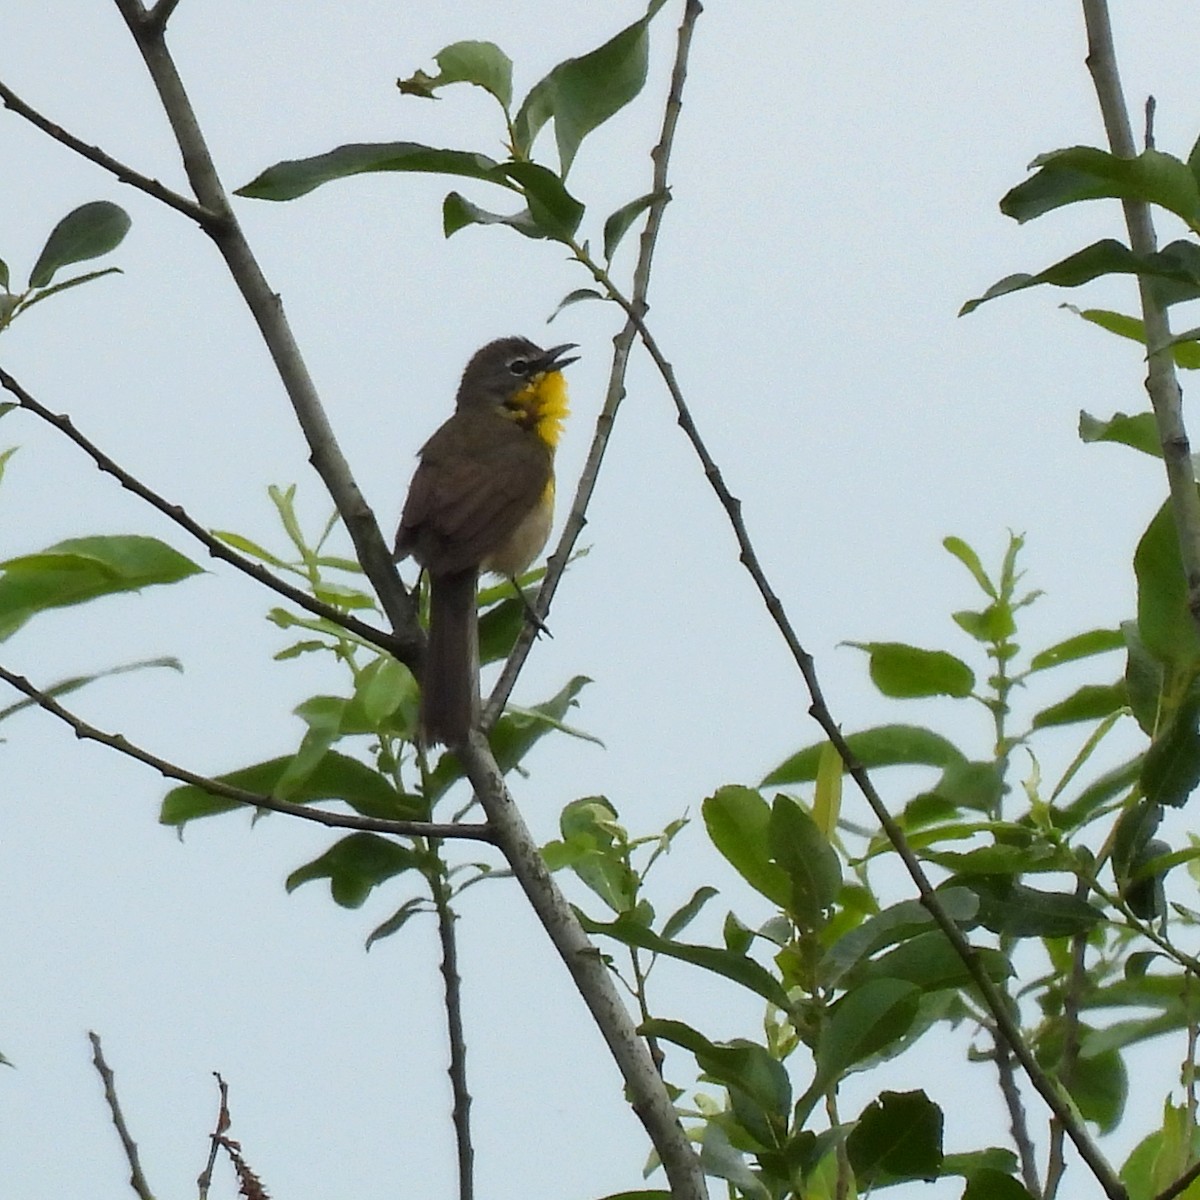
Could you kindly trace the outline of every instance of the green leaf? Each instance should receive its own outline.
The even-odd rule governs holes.
[[[646,81],[649,49],[648,24],[665,0],[652,0],[647,14],[627,27],[599,48],[581,57],[568,59],[558,65],[532,89],[521,105],[513,123],[516,146],[523,155],[528,155],[538,134],[548,121],[553,118],[562,174],[566,178],[582,140],[637,96]]]
[[[1011,607],[1007,602],[997,601],[981,611],[959,611],[952,614],[953,619],[969,636],[986,645],[993,645],[1008,640],[1017,630]]]
[[[977,918],[979,923],[993,932],[1015,938],[1034,937],[1048,938],[1067,937],[1088,932],[1096,923],[1103,919],[1103,914],[1079,897],[1068,893],[1049,893],[1015,882],[1008,876],[973,875],[954,880],[955,885],[966,887],[975,892],[980,902]]]
[[[994,600],[999,598],[994,586],[983,568],[980,558],[973,548],[961,538],[950,536],[943,540],[943,547],[966,566],[982,590]]]
[[[1107,310],[1095,309],[1082,310],[1065,303],[1063,307],[1073,312],[1084,320],[1118,336],[1146,346],[1145,325],[1140,318]],[[1178,335],[1169,341],[1176,366],[1185,369],[1200,369],[1200,346],[1195,344],[1195,338],[1189,338],[1184,335]],[[1141,443],[1138,447],[1155,454],[1159,453],[1156,438],[1155,449],[1151,450]]]
[[[53,698],[58,698],[71,693],[99,679],[145,669],[160,668],[169,668],[181,673],[184,669],[178,659],[167,656],[125,664],[84,675],[68,677],[49,685],[44,685],[39,688],[44,694]],[[0,723],[19,712],[37,706],[37,701],[30,698],[25,698],[0,709]]]
[[[800,927],[806,930],[818,928],[823,922],[826,910],[833,904],[841,884],[841,870],[837,854],[810,816],[794,801],[786,796],[778,796],[772,806],[768,830],[768,842],[771,858],[786,872],[789,882],[789,898],[786,909]]]
[[[328,182],[363,173],[388,172],[409,172],[441,174],[501,182],[497,161],[479,153],[437,148],[410,142],[345,144],[327,153],[298,160],[285,160],[269,168],[235,193],[243,197],[280,201],[295,199]]]
[[[537,228],[544,236],[561,241],[569,241],[577,230],[584,214],[584,206],[568,192],[562,179],[547,168],[533,162],[509,162],[501,165],[500,171],[519,184],[528,204],[530,217]]]
[[[505,225],[530,238],[538,239],[546,236],[542,229],[535,223],[528,207],[514,214],[498,214],[482,208],[467,200],[458,193],[453,191],[448,193],[443,202],[443,232],[446,239],[468,225]]]
[[[523,710],[509,709],[497,724],[491,736],[491,744],[497,763],[505,773],[517,767],[531,748],[546,734],[558,730],[600,744],[597,739],[563,725],[563,719],[571,708],[578,707],[576,697],[591,680],[585,676],[575,676],[552,698],[530,709]]]
[[[962,988],[973,985],[973,977],[960,956],[940,928],[916,935],[869,963],[861,974],[854,977],[856,985],[880,978],[899,979],[913,984],[925,992]],[[975,947],[975,954],[989,977],[998,982],[1010,977],[1013,972],[1007,954],[987,947]]]
[[[700,1162],[704,1175],[724,1180],[731,1185],[730,1193],[735,1187],[740,1196],[753,1200],[771,1200],[771,1193],[746,1162],[744,1154],[734,1146],[721,1124],[716,1121],[707,1121],[701,1134]]]
[[[119,274],[123,273],[119,267],[109,267],[104,269],[85,273],[40,290],[21,305],[21,312],[23,313],[38,303],[52,296],[81,285],[112,274]]]
[[[547,319],[547,325],[551,322],[567,307],[582,301],[591,299],[605,301],[606,297],[593,288],[578,288],[567,294],[559,303]]]
[[[259,544],[234,532],[214,529],[210,531],[212,535],[231,548],[246,556],[254,558],[276,568],[285,568],[287,564],[282,560]]]
[[[942,1143],[943,1117],[941,1109],[927,1097],[924,1091],[896,1092],[884,1091],[860,1115],[846,1142],[846,1150],[859,1190],[905,1180],[923,1179],[931,1182],[940,1175],[943,1157]]]
[[[959,311],[960,316],[970,314],[982,304],[997,297],[1043,284],[1067,288],[1078,287],[1103,275],[1120,274],[1137,274],[1183,287],[1183,295],[1188,298],[1200,285],[1200,279],[1191,262],[1181,255],[1169,252],[1171,248],[1143,257],[1135,254],[1121,243],[1111,239],[1103,239],[1035,274],[1019,273],[1005,277],[993,285],[981,296],[965,303]]]
[[[658,200],[669,201],[669,192],[651,192],[630,201],[612,213],[605,221],[603,232],[603,242],[605,259],[610,262],[621,240],[635,220]]]
[[[747,787],[731,785],[720,789],[702,803],[702,813],[708,834],[715,847],[750,885],[780,908],[787,907],[791,892],[791,883],[785,870],[772,859],[769,831],[771,823],[771,810],[764,799],[755,791]]]
[[[1195,688],[1172,716],[1168,725],[1154,740],[1146,753],[1140,779],[1143,794],[1151,804],[1181,807],[1188,799],[1200,780],[1200,695]]]
[[[1067,698],[1038,712],[1033,719],[1031,728],[1038,729],[1101,719],[1126,707],[1128,700],[1124,679],[1108,685],[1084,685]]]
[[[10,285],[10,275],[8,265],[0,258],[0,287],[7,291]]]
[[[333,743],[341,737],[343,716],[348,702],[339,697],[316,696],[300,704],[295,711],[308,726],[299,748],[275,783],[273,793],[277,798],[289,800],[324,758]]]
[[[941,1174],[946,1175],[970,1176],[981,1170],[990,1170],[1008,1174],[1015,1173],[1018,1169],[1018,1162],[1014,1152],[1006,1148],[991,1147],[984,1150],[944,1155]]]
[[[135,535],[113,535],[70,539],[56,544],[39,553],[24,555],[0,563],[0,641],[8,637],[38,612],[57,607],[72,606],[107,595],[139,590],[148,586],[177,582],[202,571],[198,566],[166,544],[153,538]]]
[[[970,695],[975,683],[974,674],[964,662],[945,651],[931,651],[895,642],[849,642],[853,646],[870,654],[870,676],[882,694],[894,698],[913,698],[943,695],[962,698]]]
[[[322,800],[340,800],[363,815],[388,819],[425,819],[425,811],[417,798],[400,794],[382,775],[355,759],[330,750],[291,796],[293,802],[302,804]],[[164,798],[160,812],[160,824],[182,826],[191,820],[242,809],[242,804],[212,794],[196,786],[184,785],[170,790]],[[253,793],[270,795],[291,761],[291,757],[280,757],[216,777],[218,781]]]
[[[639,1028],[642,1033],[683,1047],[693,1053],[702,1072],[730,1088],[739,1090],[750,1098],[765,1112],[785,1125],[791,1109],[791,1087],[786,1071],[761,1045],[741,1039],[727,1043],[714,1043],[683,1022],[661,1019],[649,1019]]]
[[[375,887],[403,871],[419,867],[420,859],[414,851],[391,840],[371,833],[359,832],[345,837],[316,859],[294,870],[287,878],[286,889],[290,893],[303,884],[318,879],[329,879],[333,900],[342,907],[359,908]]]
[[[512,100],[512,61],[495,43],[481,41],[460,41],[446,47],[434,57],[440,69],[438,76],[430,76],[419,70],[410,79],[396,81],[401,93],[431,98],[435,90],[453,83],[466,82],[480,87],[496,98],[506,112],[510,109]]]
[[[1034,655],[1030,662],[1029,673],[1037,672],[1095,655],[1125,648],[1125,639],[1120,629],[1095,629],[1066,639]]]
[[[1083,1117],[1098,1124],[1101,1133],[1109,1133],[1117,1126],[1123,1113],[1128,1090],[1127,1074],[1119,1051],[1113,1048],[1078,1056],[1067,1070],[1062,1061],[1064,1035],[1061,1023],[1054,1023],[1037,1045],[1037,1056],[1042,1065],[1056,1074],[1065,1085]],[[1082,1023],[1079,1030],[1081,1041],[1086,1041],[1092,1030]]]
[[[897,765],[930,765],[944,768],[952,762],[965,761],[961,751],[942,736],[922,727],[903,725],[887,725],[848,735],[846,740],[851,751],[866,769]],[[816,777],[824,740],[789,757],[763,779],[761,786],[766,787],[812,782]]]
[[[394,714],[405,700],[415,700],[417,692],[415,680],[407,668],[389,655],[381,655],[361,672],[356,682],[354,703],[359,707],[370,725],[377,729]]]
[[[902,1038],[916,1018],[921,994],[920,989],[910,983],[893,979],[877,979],[848,992],[833,1005],[819,1034],[815,1053],[816,1075],[805,1098],[823,1095],[828,1086],[860,1063],[878,1053]],[[798,1104],[797,1121],[801,1117]]]
[[[967,1184],[961,1200],[1032,1200],[1030,1194],[1020,1182],[1012,1175],[990,1168],[986,1168],[970,1173],[967,1177]]]
[[[408,900],[390,917],[374,929],[367,937],[364,948],[369,951],[375,943],[400,931],[412,917],[431,911],[428,901],[421,897],[413,897]]]
[[[1182,674],[1190,674],[1200,667],[1200,641],[1187,604],[1187,588],[1181,562],[1176,524],[1168,501],[1158,511],[1136,547],[1134,566],[1138,586],[1137,631],[1142,643],[1158,662]]]
[[[1162,458],[1161,444],[1153,413],[1142,413],[1131,416],[1119,412],[1107,421],[1102,421],[1081,410],[1078,429],[1080,438],[1084,443],[1111,442],[1128,445],[1156,458]]]
[[[658,935],[628,914],[623,914],[611,922],[597,922],[576,910],[578,919],[587,933],[611,937],[623,944],[633,946],[683,961],[730,980],[762,997],[778,1007],[787,1008],[789,1001],[779,981],[756,962],[742,954],[727,949],[679,942]]]
[[[59,269],[66,265],[98,257],[109,252],[121,243],[132,224],[127,213],[117,205],[106,201],[94,201],[78,207],[58,222],[46,242],[32,270],[29,283],[31,288],[45,288]]]
[[[669,940],[674,939],[698,914],[706,903],[719,893],[715,887],[703,886],[696,890],[688,901],[674,912],[665,922],[662,929],[662,936]]]
[[[919,900],[906,900],[890,906],[846,934],[830,947],[820,965],[820,977],[824,986],[831,988],[837,986],[843,977],[858,964],[884,947],[922,935],[934,927],[933,917]],[[966,887],[938,889],[938,897],[949,916],[960,925],[973,920],[979,907],[978,897]]]
[[[1200,221],[1200,190],[1195,177],[1187,165],[1175,157],[1150,148],[1134,158],[1122,158],[1092,147],[1078,146],[1039,155],[1031,165],[1039,169],[1032,177],[1011,190],[1000,202],[1001,212],[1022,223],[1060,207],[1085,200],[1104,198],[1130,199],[1156,204],[1179,216],[1194,229]]]

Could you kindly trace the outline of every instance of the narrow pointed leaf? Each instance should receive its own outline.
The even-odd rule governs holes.
[[[603,233],[604,258],[610,262],[618,245],[634,221],[658,199],[669,199],[669,193],[648,193],[629,202],[611,214],[605,222]]]
[[[975,550],[961,538],[950,536],[943,539],[943,547],[965,565],[983,591],[994,600],[999,598],[993,584],[987,575]]]
[[[1095,655],[1125,648],[1125,641],[1120,629],[1095,629],[1064,640],[1034,655],[1030,663],[1030,674]]]
[[[1095,309],[1081,310],[1071,305],[1062,305],[1086,321],[1116,335],[1146,345],[1144,322],[1139,318],[1107,310]],[[1173,358],[1177,366],[1186,369],[1200,369],[1200,346],[1193,340],[1185,339],[1183,335],[1177,335],[1171,342]]]
[[[465,227],[472,225],[504,225],[527,237],[535,239],[543,238],[547,235],[534,220],[528,208],[513,214],[496,213],[485,209],[464,198],[460,193],[449,192],[443,202],[443,234],[448,238]]]
[[[412,142],[345,144],[327,153],[298,160],[285,160],[269,168],[235,193],[240,196],[278,201],[295,199],[328,182],[364,173],[387,172],[409,172],[441,174],[496,181],[498,163],[487,156],[473,152],[436,148]]]

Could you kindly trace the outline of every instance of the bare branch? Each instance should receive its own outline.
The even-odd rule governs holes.
[[[113,1124],[118,1134],[130,1171],[129,1183],[140,1200],[155,1200],[142,1171],[137,1146],[130,1134],[124,1118],[116,1092],[114,1074],[105,1059],[99,1034],[89,1031],[88,1035],[93,1048],[93,1064],[103,1083],[105,1099],[109,1108]]]
[[[1158,300],[1149,277],[1137,277],[1148,356],[1146,387],[1155,415],[1188,590],[1188,606],[1194,621],[1200,627],[1200,502],[1182,410],[1182,398],[1169,341],[1171,334],[1167,309]],[[1137,153],[1120,79],[1106,0],[1082,0],[1088,43],[1087,61],[1113,155],[1133,159]],[[1134,199],[1121,200],[1132,251],[1143,258],[1155,252],[1157,244],[1149,203]],[[1147,122],[1149,137],[1152,119],[1148,111]]]
[[[604,403],[596,423],[593,438],[559,543],[550,558],[534,609],[539,618],[545,617],[581,532],[586,524],[586,515],[618,409],[625,395],[624,383],[630,351],[638,328],[631,316],[614,339],[613,359]],[[642,234],[633,277],[632,306],[637,314],[644,313],[655,248],[668,198],[668,168],[681,106],[694,27],[703,10],[699,0],[687,0],[678,34],[674,63],[659,141],[651,154],[653,168],[651,192],[658,198],[650,205],[647,222]],[[488,700],[483,717],[483,728],[488,729],[501,714],[536,636],[537,624],[526,623]]]
[[[1009,1115],[1011,1135],[1018,1152],[1022,1177],[1026,1189],[1034,1197],[1042,1197],[1033,1143],[1029,1132],[1027,1116],[1024,1104],[1016,1079],[1011,1052],[1007,1044],[992,1027],[988,1027],[994,1046],[992,1057],[997,1069],[1000,1088]]]
[[[237,553],[190,517],[182,507],[167,500],[122,468],[76,428],[69,416],[53,413],[29,394],[8,372],[0,367],[0,386],[14,396],[20,406],[59,430],[87,454],[100,470],[116,478],[121,485],[168,517],[206,547],[212,556],[232,566],[302,608],[337,625],[368,643],[389,652],[402,661],[411,648],[392,635],[322,602],[280,579],[263,566]],[[419,664],[413,660],[405,663],[415,669]]]
[[[621,1072],[632,1107],[650,1137],[667,1174],[674,1200],[707,1200],[708,1193],[700,1163],[678,1119],[673,1101],[598,949],[590,941],[549,872],[538,847],[511,796],[483,734],[475,730],[456,752],[487,816],[495,840],[576,985]]]
[[[195,773],[152,754],[132,743],[122,735],[109,733],[87,723],[36,687],[26,678],[0,665],[0,678],[72,728],[78,738],[97,742],[152,767],[165,777],[200,788],[210,794],[248,806],[285,814],[326,826],[410,837],[454,838],[490,842],[497,841],[494,833],[486,824],[453,824],[384,819],[351,814],[334,813],[248,791]]]
[[[50,120],[22,100],[1,81],[0,98],[6,107],[32,124],[53,139],[112,174],[121,182],[132,186],[175,209],[199,224],[203,228],[208,228],[217,218],[217,214],[174,191],[156,180],[142,174],[93,145],[89,145]]]
[[[459,1187],[459,1200],[474,1200],[474,1155],[471,1134],[470,1114],[472,1099],[468,1087],[466,1068],[466,1046],[462,1015],[462,989],[458,965],[456,923],[458,918],[451,906],[448,884],[444,875],[435,869],[427,877],[437,916],[438,934],[442,952],[441,971],[443,977],[450,1061],[448,1069],[453,1099],[452,1119],[455,1134]]]
[[[153,9],[146,14],[146,21],[160,33],[164,30],[167,23],[181,0],[158,0]]]
[[[324,482],[354,544],[358,558],[394,630],[403,662],[420,660],[425,638],[417,622],[416,601],[400,580],[373,513],[359,489],[334,434],[284,312],[281,298],[270,288],[234,214],[185,89],[164,40],[162,26],[146,19],[146,11],[138,0],[114,0],[143,57],[177,142],[190,183],[202,207],[217,217],[204,226],[224,260],[259,329],[310,448],[310,461]]]

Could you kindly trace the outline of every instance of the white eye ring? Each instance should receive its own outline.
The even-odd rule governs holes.
[[[510,360],[508,366],[511,373],[518,376],[525,376],[528,372],[530,364],[527,359],[518,357]]]

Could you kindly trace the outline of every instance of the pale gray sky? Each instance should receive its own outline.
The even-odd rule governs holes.
[[[893,639],[973,653],[948,616],[978,599],[939,541],[956,533],[997,563],[1010,528],[1028,533],[1027,580],[1048,594],[1027,616],[1030,648],[1131,615],[1133,546],[1164,492],[1155,463],[1120,448],[1081,445],[1076,413],[1143,409],[1140,354],[1058,309],[1061,300],[1129,309],[1133,285],[1024,293],[957,320],[959,305],[1005,274],[1038,269],[1101,236],[1122,236],[1114,203],[1069,209],[1018,229],[996,206],[1038,152],[1102,139],[1076,4],[713,3],[699,22],[651,299],[651,319],[846,730],[894,720],[940,722],[984,757],[988,722],[944,704],[899,710],[876,696],[848,639]],[[214,1068],[230,1081],[235,1134],[272,1194],[290,1200],[452,1195],[453,1163],[434,931],[424,922],[362,954],[362,939],[408,892],[386,888],[357,913],[338,910],[318,884],[285,896],[282,879],[334,839],[310,825],[232,816],[190,827],[182,844],[155,822],[163,781],[33,713],[8,723],[0,840],[0,1047],[19,1067],[0,1076],[0,1195],[126,1197],[124,1167],[88,1059],[87,1028],[102,1033],[151,1182],[161,1195],[189,1195],[215,1114]],[[536,703],[578,672],[593,678],[573,719],[607,744],[545,743],[514,790],[538,836],[549,839],[568,799],[605,793],[637,832],[655,831],[725,782],[748,782],[817,736],[799,680],[742,569],[729,531],[647,362],[638,358],[584,539],[592,552],[570,572],[516,698]],[[205,524],[282,545],[265,487],[295,482],[312,523],[329,511],[265,354],[214,250],[187,223],[0,111],[0,254],[22,281],[51,225],[79,202],[110,198],[129,209],[134,229],[112,260],[126,272],[42,305],[4,336],[2,361],[34,394]],[[417,447],[448,411],[460,367],[480,343],[507,332],[582,344],[559,472],[569,495],[599,408],[616,310],[580,304],[543,326],[561,296],[586,281],[555,248],[491,228],[441,239],[440,199],[454,185],[485,205],[495,197],[428,177],[371,176],[334,184],[290,205],[239,201],[239,216],[290,316],[348,458],[386,530],[395,525]],[[238,187],[271,163],[354,141],[410,140],[500,153],[500,131],[483,94],[453,89],[436,105],[401,97],[392,85],[459,38],[494,39],[514,57],[520,94],[561,58],[590,50],[640,11],[641,4],[326,5],[310,0],[182,0],[170,40],[227,184]],[[646,1146],[594,1029],[513,884],[466,896],[460,923],[480,1196],[584,1197],[637,1186]],[[213,774],[294,749],[302,730],[290,708],[345,681],[324,661],[271,662],[286,638],[261,619],[274,600],[217,567],[186,584],[41,617],[3,646],[2,661],[42,682],[151,655],[179,654],[187,671],[112,678],[72,698],[80,713],[194,769]],[[111,4],[48,0],[0,12],[0,79],[56,121],[149,174],[182,188],[182,173],[142,63]],[[0,490],[3,558],[89,532],[149,532],[201,554],[31,417],[0,423],[0,446],[21,443]],[[1156,94],[1158,146],[1185,157],[1200,125],[1195,70],[1200,18],[1191,3],[1113,5],[1118,47],[1131,104]],[[679,5],[671,3],[655,25],[652,79],[641,99],[585,143],[571,176],[594,245],[607,212],[646,190]],[[660,1007],[720,1038],[755,1032],[759,1006],[736,989],[663,964]],[[893,1086],[925,1086],[946,1109],[948,1150],[1002,1140],[999,1103],[979,1081],[896,1064]],[[706,881],[722,887],[707,934],[727,907],[763,916],[691,829],[654,884],[664,913]],[[1170,1080],[1164,1073],[1136,1098],[1154,1112]]]

